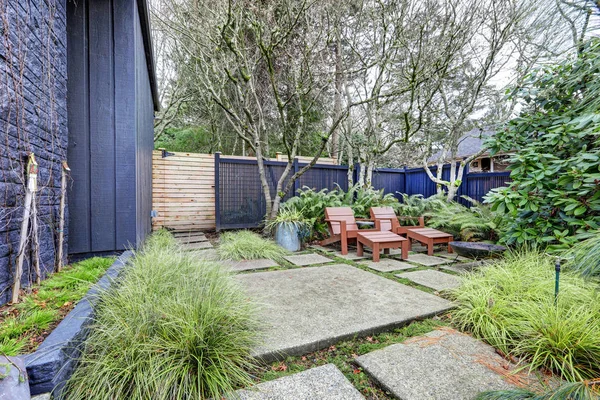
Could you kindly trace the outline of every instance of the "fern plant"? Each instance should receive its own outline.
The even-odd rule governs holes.
[[[428,211],[424,215],[430,218],[427,224],[434,228],[438,228],[452,234],[456,237],[460,237],[464,241],[497,240],[503,229],[503,223],[501,217],[492,212],[490,208],[472,199],[465,197],[464,198],[473,204],[470,208],[462,205],[456,202],[448,202],[443,199],[436,196],[427,200],[425,206]]]

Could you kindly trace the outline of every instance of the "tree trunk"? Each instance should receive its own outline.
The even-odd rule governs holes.
[[[334,115],[336,119],[340,117],[342,112],[342,100],[343,80],[341,38],[340,40],[339,30],[336,30],[336,41],[335,50],[336,54],[335,75],[335,86],[334,109]],[[339,128],[337,128],[332,132],[331,145],[331,153],[332,157],[339,159]]]
[[[365,179],[365,187],[371,187],[372,185],[372,180],[374,167],[375,161],[372,159],[368,161],[367,168]]]

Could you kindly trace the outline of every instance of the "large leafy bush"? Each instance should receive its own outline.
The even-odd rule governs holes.
[[[524,107],[520,116],[510,121],[505,128],[488,141],[492,153],[505,152],[511,153],[510,164],[512,182],[509,187],[494,189],[485,200],[492,204],[492,209],[504,214],[509,221],[508,231],[503,240],[508,243],[536,242],[540,244],[549,245],[551,250],[568,248],[573,244],[589,237],[600,227],[600,39],[595,39],[588,42],[580,55],[568,59],[559,65],[545,67],[532,74],[522,87],[515,90],[512,95],[523,102]]]

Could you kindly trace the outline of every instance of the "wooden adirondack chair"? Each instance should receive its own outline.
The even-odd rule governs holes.
[[[398,218],[391,207],[371,207],[370,214],[376,225],[376,229],[384,231],[390,231],[397,234],[406,236],[409,240],[409,249],[411,240],[415,240],[426,246],[428,255],[433,255],[433,248],[434,244],[447,244],[447,249],[448,253],[454,252],[449,244],[453,239],[453,235],[434,229],[424,227],[424,217],[404,217],[405,220],[418,218],[420,224],[416,226],[404,226],[400,225]]]
[[[378,229],[363,229],[359,230],[353,211],[350,207],[325,207],[325,221],[328,223],[330,237],[319,242],[323,246],[340,241],[343,255],[348,254],[348,243],[356,241],[357,235],[360,232],[376,231]]]
[[[407,231],[410,229],[414,229],[425,228],[423,216],[417,217],[397,217],[392,207],[371,207],[370,211],[371,219],[375,221],[376,229],[383,231],[390,231],[394,233],[406,236]],[[399,221],[409,221],[411,220],[417,220],[417,225],[401,225]]]

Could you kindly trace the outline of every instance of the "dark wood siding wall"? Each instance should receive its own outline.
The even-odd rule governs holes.
[[[152,153],[154,146],[153,134],[154,114],[154,105],[146,60],[146,55],[139,15],[136,8],[135,28],[136,38],[136,99],[137,141],[136,164],[137,171],[143,172],[136,175],[137,199],[137,238],[138,244],[152,229],[150,214],[152,206]]]
[[[18,254],[25,193],[25,175],[26,155],[33,151],[39,165],[37,201],[40,268],[43,277],[54,270],[56,255],[62,161],[67,157],[67,111],[66,0],[0,0],[0,306],[10,299],[15,265]],[[34,269],[30,265],[32,250],[31,239],[25,251],[24,270],[21,284],[26,287],[34,277]]]
[[[148,230],[143,226],[150,223],[150,209],[143,206],[152,199],[146,199],[145,181],[151,178],[151,166],[146,166],[142,160],[151,158],[152,147],[148,148],[147,140],[152,141],[152,123],[153,113],[151,93],[143,87],[149,83],[145,59],[138,57],[140,42],[143,46],[136,0],[70,0],[68,6],[68,52],[69,80],[68,85],[70,128],[68,159],[72,170],[72,184],[69,191],[70,213],[70,253],[93,253],[117,251],[138,244]]]

